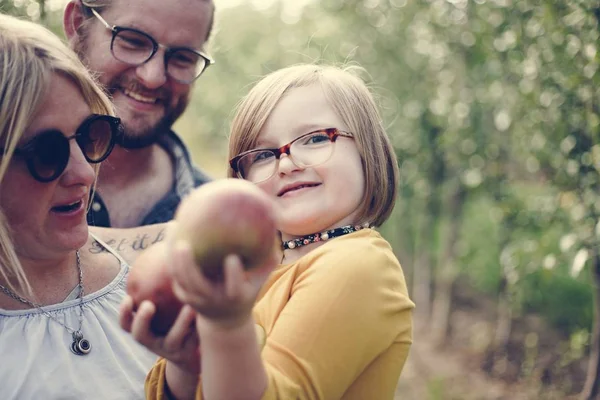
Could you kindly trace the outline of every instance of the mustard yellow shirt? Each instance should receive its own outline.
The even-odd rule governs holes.
[[[265,284],[254,308],[254,318],[259,332],[264,331],[266,340],[261,354],[268,377],[268,387],[262,399],[362,399],[393,399],[395,389],[412,341],[412,311],[414,304],[409,298],[402,269],[388,242],[372,229],[363,230],[330,240],[293,263],[278,266]],[[165,370],[166,360],[160,359],[150,372],[146,381],[147,399],[164,399]],[[196,398],[202,399],[200,382]]]

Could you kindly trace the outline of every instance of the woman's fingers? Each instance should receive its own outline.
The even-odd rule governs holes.
[[[119,319],[120,325],[125,331],[130,332],[134,317],[135,316],[133,310],[134,306],[133,299],[128,295],[126,295],[120,305],[119,312]]]
[[[134,338],[143,345],[152,349],[155,345],[157,338],[151,330],[150,325],[152,319],[156,311],[156,306],[150,301],[144,299],[139,306],[135,315],[131,328],[131,333]]]
[[[181,310],[170,330],[165,337],[164,341],[166,349],[169,350],[176,349],[182,347],[190,335],[195,333],[194,325],[196,314],[193,308],[186,304]],[[199,342],[196,338],[195,342]]]

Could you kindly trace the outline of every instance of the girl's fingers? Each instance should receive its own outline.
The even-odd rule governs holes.
[[[185,304],[194,304],[194,303],[190,297],[188,291],[187,291],[183,288],[181,286],[178,282],[174,280],[172,283],[172,289],[175,296],[178,300]]]
[[[192,290],[188,290],[184,288],[177,282],[173,281],[172,285],[172,289],[175,296],[179,301],[192,307],[197,310],[203,307],[208,303],[210,303],[211,299],[209,296],[197,293]]]
[[[262,264],[255,268],[249,271],[252,280],[256,275],[261,279],[265,280],[268,275],[276,268],[279,263],[281,259],[281,255],[277,252],[273,252],[271,256]]]
[[[240,258],[237,255],[231,254],[224,258],[224,289],[226,298],[233,300],[237,299],[240,297],[242,286],[244,283],[244,272],[243,265]]]
[[[268,258],[264,263],[245,272],[245,278],[249,287],[251,287],[253,291],[259,291],[262,287],[269,276],[278,264],[279,259],[275,255]]]
[[[230,254],[223,261],[223,282],[214,282],[208,279],[202,272],[195,261],[191,247],[187,242],[181,241],[174,244],[172,251],[172,275],[173,279],[172,286],[173,292],[180,301],[193,307],[204,318],[217,318],[221,315],[237,312],[240,307],[246,310],[248,305],[254,301],[258,292],[267,277],[273,269],[275,262],[268,261],[264,267],[250,271],[245,270],[241,259],[238,255]],[[166,339],[168,347],[176,346],[181,343],[186,327],[184,322],[176,328],[174,326]],[[185,317],[179,314],[183,321],[187,322]],[[193,318],[188,315],[189,321]]]
[[[210,294],[212,290],[212,284],[200,271],[200,267],[196,264],[191,246],[185,241],[180,241],[175,244],[173,250],[173,267],[172,269],[173,279],[180,287],[184,291],[188,291],[193,293],[206,294]]]

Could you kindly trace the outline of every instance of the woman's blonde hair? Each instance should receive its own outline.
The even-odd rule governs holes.
[[[34,118],[47,93],[54,74],[61,74],[78,87],[85,101],[89,106],[92,113],[114,115],[112,103],[95,81],[76,55],[52,32],[40,25],[14,17],[0,14],[0,149],[0,187],[18,142]],[[0,278],[14,290],[30,293],[30,288],[15,251],[6,217],[0,209]],[[66,115],[70,110],[64,110]]]
[[[398,169],[396,155],[384,128],[376,103],[368,87],[356,72],[363,70],[356,66],[343,68],[310,64],[305,64],[288,67],[271,73],[258,82],[238,105],[232,122],[229,146],[229,159],[243,152],[254,148],[261,130],[274,109],[284,95],[293,88],[304,87],[316,84],[320,85],[330,105],[353,134],[362,162],[365,179],[365,192],[356,223],[368,222],[375,226],[380,226],[389,216],[394,206],[398,188]],[[234,177],[234,172],[230,167],[228,175]]]

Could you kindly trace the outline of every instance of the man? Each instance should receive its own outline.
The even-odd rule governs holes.
[[[212,62],[203,50],[212,30],[215,5],[209,0],[71,0],[65,10],[63,23],[65,32],[71,46],[97,76],[112,97],[116,111],[124,126],[124,135],[100,170],[97,189],[88,217],[89,225],[121,227],[132,227],[171,220],[181,199],[195,187],[210,179],[192,165],[187,149],[171,128],[173,124],[187,107],[193,83]]]

